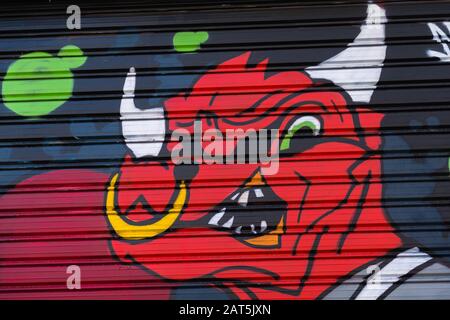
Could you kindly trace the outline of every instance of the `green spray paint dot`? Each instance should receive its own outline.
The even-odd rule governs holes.
[[[18,114],[24,116],[40,116],[48,114],[60,106],[72,96],[73,86],[73,75],[71,69],[77,68],[84,64],[87,58],[83,53],[81,49],[73,45],[67,45],[60,50],[56,57],[46,52],[33,52],[23,55],[16,61],[10,65],[5,76],[2,87],[2,93],[5,105],[9,109]]]
[[[177,52],[193,52],[197,51],[200,47],[200,45],[208,40],[209,36],[208,32],[202,31],[200,32],[178,32],[174,35],[173,40],[173,46]]]

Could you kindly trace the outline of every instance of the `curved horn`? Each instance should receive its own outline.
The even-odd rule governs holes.
[[[123,88],[123,94],[121,102],[120,109],[122,128],[122,133],[126,144],[137,158],[148,156],[158,156],[163,144],[165,136],[165,121],[163,108],[154,108],[143,110],[136,108],[134,101],[134,94],[136,82],[136,75],[135,70],[132,66],[128,73]]]
[[[187,194],[186,185],[184,181],[180,183],[177,189],[174,203],[171,209],[159,220],[153,223],[144,225],[145,224],[128,223],[124,217],[119,214],[115,208],[115,202],[116,184],[119,174],[115,174],[111,180],[108,188],[106,200],[106,210],[108,221],[119,237],[128,240],[140,240],[154,237],[166,231],[174,224],[181,213],[183,208],[187,201]]]
[[[385,36],[385,24],[387,20],[384,9],[374,4],[368,4],[366,23],[361,26],[361,30],[359,34],[354,40],[344,51],[314,67],[308,67],[306,70],[312,78],[318,78],[330,80],[341,87],[348,92],[354,102],[369,102],[379,80],[380,79],[381,71],[386,54],[386,46],[384,42]]]

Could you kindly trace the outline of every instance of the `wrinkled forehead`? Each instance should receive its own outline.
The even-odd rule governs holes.
[[[197,80],[190,92],[183,93],[166,101],[165,106],[169,115],[180,114],[176,121],[179,126],[189,126],[190,122],[197,119],[208,119],[212,122],[219,120],[231,127],[246,127],[261,128],[266,127],[280,116],[295,113],[342,113],[342,109],[347,109],[347,104],[345,96],[330,86],[330,82],[318,81],[314,82],[306,73],[298,71],[288,71],[268,74],[266,70],[268,63],[267,59],[252,67],[246,64],[250,53],[246,53],[229,60],[209,71]]]

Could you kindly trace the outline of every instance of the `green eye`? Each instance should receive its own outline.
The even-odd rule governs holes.
[[[313,136],[316,136],[320,134],[321,127],[321,123],[317,117],[311,116],[304,116],[297,119],[288,129],[286,134],[282,140],[280,147],[281,152],[290,148],[291,139],[298,131],[306,128],[311,130]]]

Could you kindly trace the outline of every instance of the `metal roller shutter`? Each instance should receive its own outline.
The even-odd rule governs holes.
[[[450,1],[264,1],[96,2],[82,3],[77,7],[49,3],[24,6],[6,2],[0,13],[0,63],[1,85],[0,122],[0,299],[450,299],[449,175],[450,79]]]

